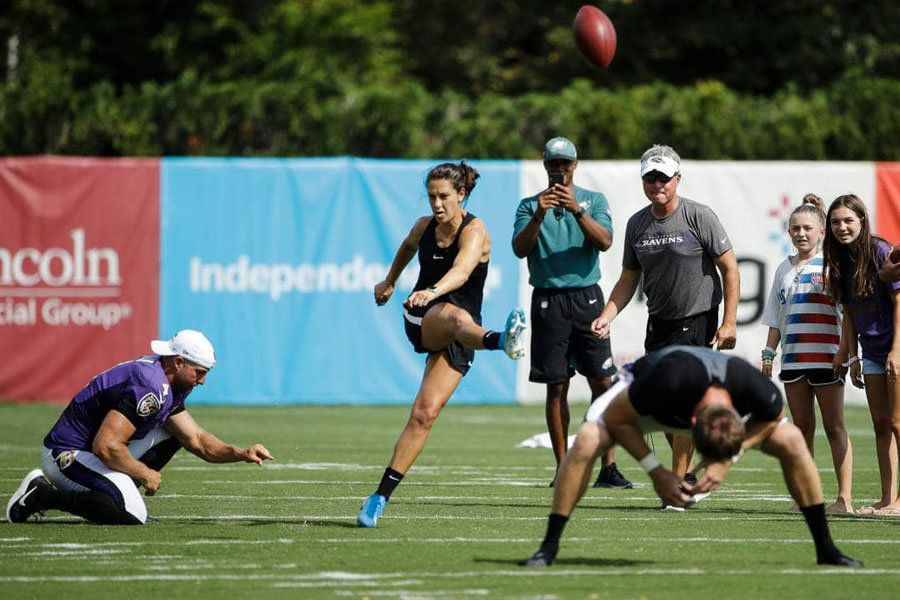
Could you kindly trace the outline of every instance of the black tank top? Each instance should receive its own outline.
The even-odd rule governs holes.
[[[439,247],[436,238],[437,220],[431,219],[419,242],[418,255],[420,270],[414,291],[425,289],[434,285],[449,271],[459,252],[459,237],[462,231],[475,217],[472,213],[468,213],[463,220],[452,243],[446,248]],[[465,310],[480,324],[484,285],[488,270],[488,262],[478,263],[464,284],[456,290],[440,296],[424,307],[419,307],[409,312],[415,316],[422,316],[432,304],[446,301]]]

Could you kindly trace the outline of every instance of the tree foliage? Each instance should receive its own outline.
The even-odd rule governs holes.
[[[0,35],[7,60],[0,62],[0,151],[6,154],[53,153],[107,155],[303,155],[533,157],[546,137],[564,132],[591,158],[632,158],[652,141],[668,141],[692,158],[884,159],[897,157],[900,84],[900,42],[890,29],[900,14],[900,4],[878,0],[868,2],[791,0],[775,3],[750,3],[733,0],[610,0],[599,3],[616,25],[620,44],[610,69],[597,70],[580,58],[571,39],[571,21],[582,1],[495,0],[488,2],[389,0],[14,0],[0,10]]]

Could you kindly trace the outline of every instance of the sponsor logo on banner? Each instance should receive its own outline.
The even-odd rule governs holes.
[[[789,218],[792,211],[788,194],[782,194],[778,206],[769,209],[767,212],[769,218],[770,228],[767,236],[768,240],[780,247],[783,256],[786,256],[794,252],[793,247],[787,234],[789,223]]]
[[[342,263],[326,262],[317,264],[305,263],[296,264],[251,262],[249,256],[241,255],[232,263],[206,262],[196,256],[190,258],[189,288],[194,293],[256,294],[267,295],[273,302],[290,293],[370,293],[376,284],[382,281],[390,269],[390,265],[367,261],[363,255],[357,254],[350,261]],[[502,270],[498,265],[490,265],[484,288],[484,297],[488,299],[493,291],[501,288],[503,280]],[[397,289],[412,290],[418,275],[418,264],[412,264],[401,274]]]
[[[28,247],[12,248],[0,247],[0,325],[29,326],[41,323],[50,326],[72,325],[102,328],[108,330],[124,320],[130,319],[133,312],[131,304],[118,301],[123,281],[120,271],[118,251],[110,247],[88,247],[84,229],[78,228],[69,231],[70,244],[66,247],[50,247],[44,248]]]

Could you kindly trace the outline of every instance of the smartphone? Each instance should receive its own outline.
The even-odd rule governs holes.
[[[549,172],[549,182],[548,187],[553,187],[554,183],[555,184],[563,185],[564,179],[564,174],[559,172]]]

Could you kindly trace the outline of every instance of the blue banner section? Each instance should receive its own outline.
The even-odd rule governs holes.
[[[160,317],[161,336],[169,337],[182,327],[203,330],[216,347],[218,361],[204,388],[196,390],[192,402],[255,404],[321,403],[410,403],[414,398],[424,370],[425,355],[415,354],[404,333],[401,302],[411,292],[419,266],[415,258],[406,269],[393,299],[384,307],[375,307],[372,287],[383,279],[398,248],[418,217],[431,214],[423,182],[428,170],[440,161],[363,160],[348,157],[320,159],[252,159],[164,158],[161,170],[161,240]],[[519,161],[473,161],[481,176],[467,208],[486,222],[493,244],[483,310],[484,326],[499,329],[518,298],[518,263],[510,247],[513,217],[519,197]],[[470,403],[514,403],[516,366],[501,352],[481,352],[451,401]]]

